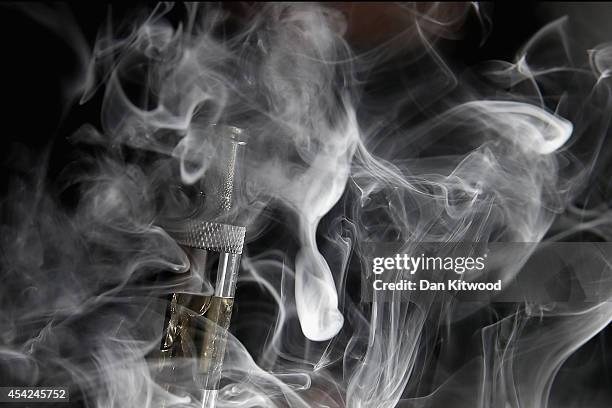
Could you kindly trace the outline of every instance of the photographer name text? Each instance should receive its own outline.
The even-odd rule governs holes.
[[[372,287],[376,291],[502,291],[502,280],[490,282],[475,282],[466,280],[467,274],[482,272],[485,268],[487,255],[475,257],[444,257],[419,255],[421,256],[410,256],[406,254],[397,254],[392,257],[375,257],[372,262],[372,271],[375,276]],[[456,278],[438,281],[430,279],[396,279],[408,273],[411,277],[421,271],[425,271],[442,273],[449,272],[453,273]],[[387,281],[393,272],[395,281]]]

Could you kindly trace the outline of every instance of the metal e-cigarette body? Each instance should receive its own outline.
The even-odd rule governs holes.
[[[198,293],[172,293],[168,307],[160,351],[163,359],[170,359],[170,367],[174,358],[195,358],[198,362],[198,385],[202,391],[202,407],[207,408],[215,406],[222,368],[228,329],[230,321],[246,228],[230,223],[236,164],[240,147],[245,144],[241,129],[230,126],[214,125],[215,142],[214,163],[207,170],[202,183],[202,189],[205,197],[204,206],[190,219],[176,223],[166,228],[169,234],[200,264],[200,268],[211,254],[218,254],[218,262],[214,292],[211,296]]]

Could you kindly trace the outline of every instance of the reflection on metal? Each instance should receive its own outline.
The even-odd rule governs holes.
[[[163,358],[194,358],[198,360],[200,386],[204,389],[216,389],[220,380],[228,328],[230,322],[233,303],[233,298],[225,298],[214,296],[207,296],[175,293],[172,296],[161,346],[161,354]]]

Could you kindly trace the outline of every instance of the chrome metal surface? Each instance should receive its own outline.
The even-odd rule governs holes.
[[[192,220],[186,222],[174,230],[167,228],[167,232],[181,245],[223,253],[241,254],[243,249],[244,240],[246,231],[246,227],[205,221],[196,221]]]

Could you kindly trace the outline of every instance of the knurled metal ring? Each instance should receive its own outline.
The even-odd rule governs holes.
[[[241,254],[243,249],[246,227],[217,223],[206,221],[188,221],[181,227],[168,232],[179,244],[190,247],[197,248],[219,252]]]

